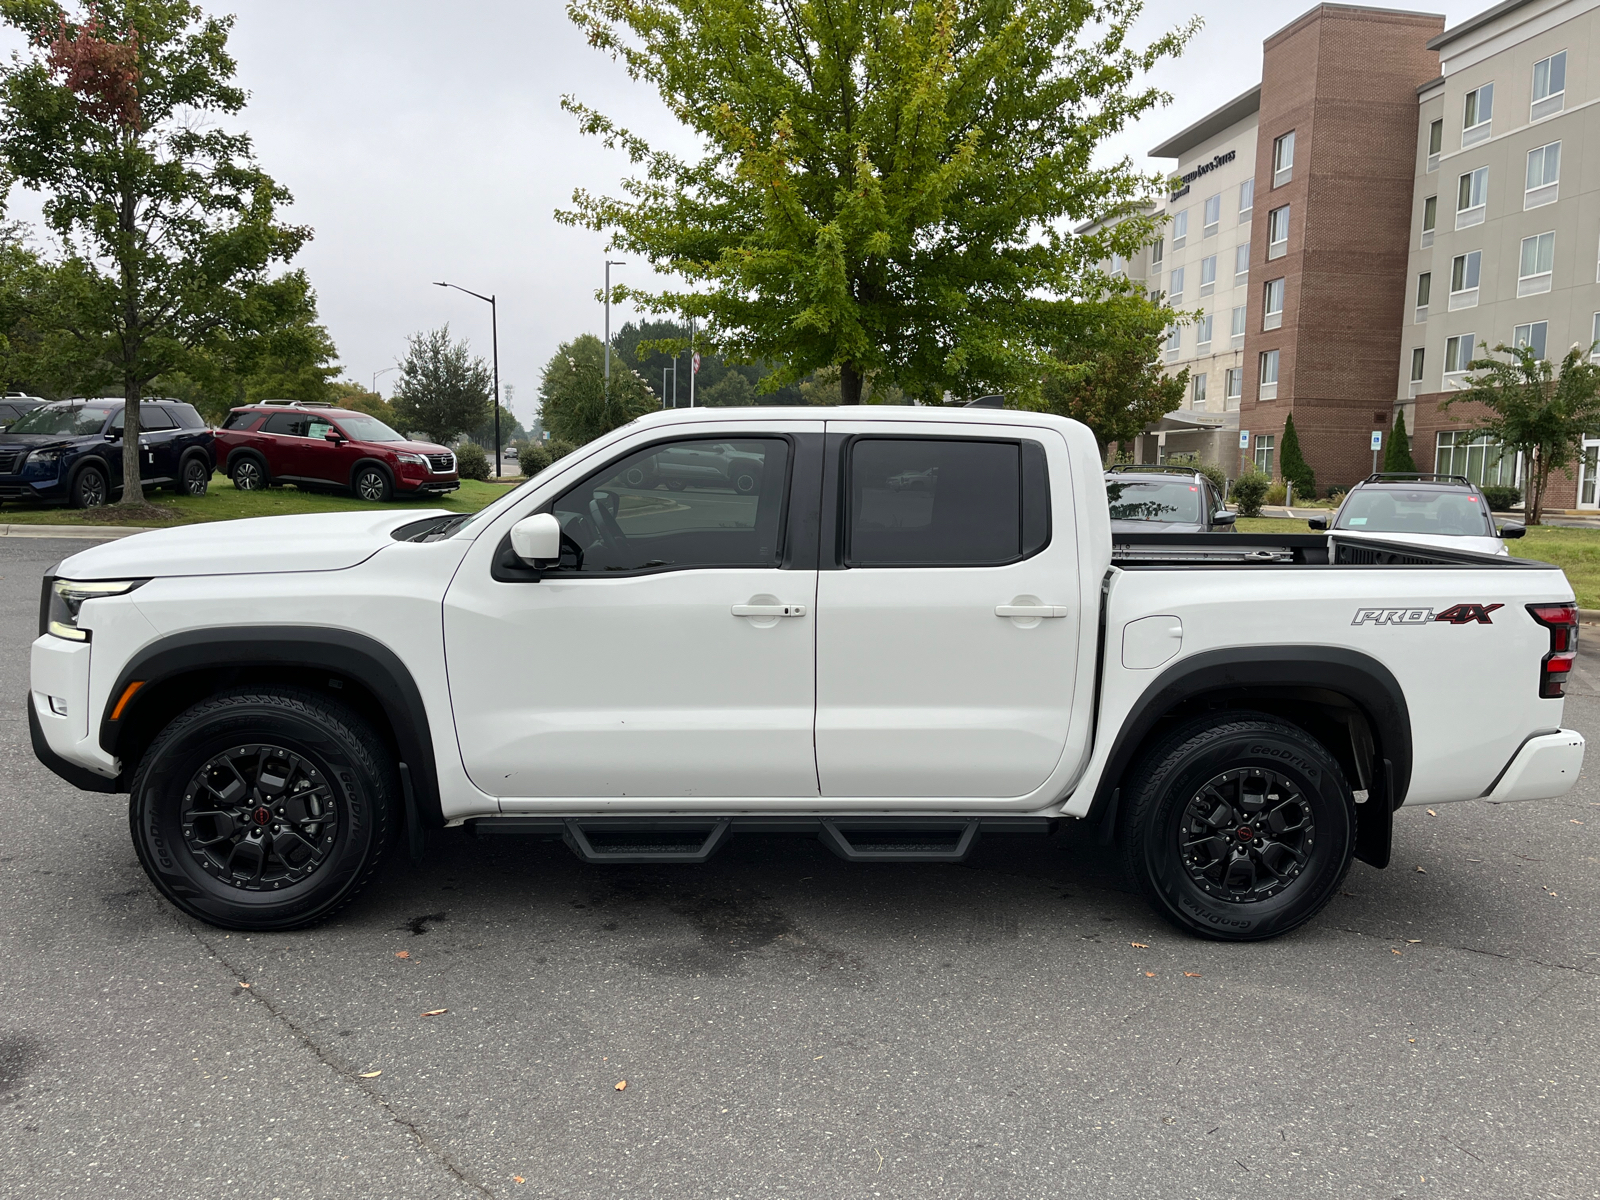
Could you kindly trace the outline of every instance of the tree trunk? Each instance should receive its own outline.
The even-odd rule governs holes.
[[[138,380],[128,380],[125,385],[125,401],[122,455],[123,467],[123,489],[120,504],[141,504],[145,503],[141,479],[141,450],[139,436],[139,405],[142,389]]]
[[[840,369],[841,405],[857,405],[861,403],[863,380],[861,375],[851,363],[842,363]]]

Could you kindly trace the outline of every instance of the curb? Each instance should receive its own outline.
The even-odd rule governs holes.
[[[0,524],[0,537],[65,538],[102,540],[115,539],[153,530],[150,527],[22,524]]]
[[[1600,625],[1600,610],[1579,608],[1578,613],[1579,623],[1589,625]]]

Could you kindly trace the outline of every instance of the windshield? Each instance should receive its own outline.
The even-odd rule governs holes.
[[[36,434],[60,436],[85,436],[99,433],[104,423],[108,410],[102,407],[90,407],[82,405],[54,405],[36,409],[20,417],[10,427],[9,434]]]
[[[1494,531],[1478,495],[1461,490],[1381,488],[1363,488],[1350,495],[1338,516],[1335,529],[1380,533],[1404,533],[1452,536],[1494,536]]]
[[[1107,481],[1111,520],[1127,521],[1174,522],[1202,523],[1200,487],[1186,479],[1158,480],[1113,479]]]
[[[378,419],[364,414],[337,417],[338,424],[351,440],[369,442],[391,442],[408,440]]]

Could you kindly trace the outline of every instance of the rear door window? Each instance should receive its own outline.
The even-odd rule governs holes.
[[[310,418],[306,413],[284,412],[270,415],[262,428],[262,432],[286,436],[309,437]]]
[[[249,428],[258,418],[259,413],[247,412],[231,412],[220,428],[226,430],[237,430]]]

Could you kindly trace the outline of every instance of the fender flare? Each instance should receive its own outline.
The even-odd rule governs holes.
[[[443,826],[435,756],[427,712],[420,691],[407,666],[391,649],[369,636],[343,629],[296,626],[253,626],[210,627],[171,635],[147,645],[125,664],[109,694],[99,727],[99,744],[115,757],[126,719],[136,713],[139,696],[155,690],[149,686],[197,670],[260,667],[298,668],[345,676],[363,684],[380,705],[393,731],[401,763],[406,764],[418,806],[428,826]],[[136,679],[146,685],[130,700],[122,720],[112,720],[113,708],[127,686]]]
[[[260,452],[250,447],[237,447],[227,453],[223,461],[223,473],[231,479],[233,470],[236,462],[242,459],[252,459],[259,463],[263,473],[264,483],[269,483],[272,478],[272,471],[264,455]]]
[[[350,468],[347,486],[354,492],[356,478],[363,469],[369,466],[375,466],[387,476],[390,484],[391,491],[398,491],[397,476],[392,467],[382,459],[375,457],[369,456],[357,460]]]

